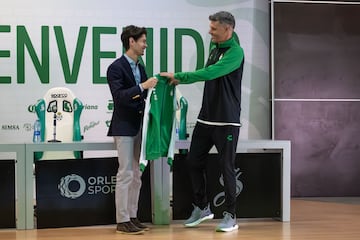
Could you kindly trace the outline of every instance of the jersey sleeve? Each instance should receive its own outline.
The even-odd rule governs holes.
[[[188,84],[201,81],[205,81],[212,80],[230,73],[236,69],[240,67],[244,57],[243,49],[240,47],[235,47],[225,53],[221,59],[214,64],[208,66],[198,70],[191,72],[179,72],[174,74],[174,78],[179,80],[181,84]]]

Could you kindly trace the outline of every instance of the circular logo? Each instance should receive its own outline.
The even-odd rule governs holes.
[[[85,192],[86,184],[83,178],[78,175],[74,174],[72,174],[61,178],[59,183],[58,186],[59,191],[60,189],[60,194],[65,197],[72,199],[78,198],[79,197]]]
[[[35,111],[35,105],[29,105],[28,107],[28,111],[34,113]]]

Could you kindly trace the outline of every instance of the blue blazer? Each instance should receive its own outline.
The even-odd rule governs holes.
[[[140,88],[136,83],[131,67],[124,55],[115,60],[107,69],[107,79],[114,103],[113,113],[107,136],[133,136],[137,135],[140,129],[145,105],[145,100],[147,92],[145,89],[142,93]],[[144,67],[139,63],[139,67],[141,78],[141,82],[147,81],[147,76]]]

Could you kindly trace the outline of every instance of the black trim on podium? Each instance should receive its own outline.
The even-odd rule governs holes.
[[[0,160],[0,228],[16,228],[15,207],[15,201],[16,203],[15,196],[15,160]]]
[[[278,218],[282,215],[281,210],[281,153],[237,153],[235,166],[237,173],[237,205],[236,210],[237,218]],[[173,220],[186,219],[190,216],[192,209],[192,201],[191,184],[186,165],[186,155],[175,155],[173,171]],[[206,174],[208,182],[207,189],[211,208],[216,218],[223,218],[222,214],[225,209],[223,204],[224,200],[223,183],[220,176],[218,161],[217,162],[218,154],[209,154]]]
[[[71,159],[65,160],[43,160],[35,162],[36,182],[36,207],[35,212],[37,219],[37,228],[48,228],[113,224],[116,222],[115,217],[115,208],[114,195],[116,180],[116,174],[118,166],[117,157],[112,158]],[[146,168],[142,176],[142,186],[140,195],[138,216],[141,221],[146,222],[151,222],[150,170]]]

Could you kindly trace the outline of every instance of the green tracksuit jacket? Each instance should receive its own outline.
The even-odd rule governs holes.
[[[187,84],[200,81],[205,81],[202,105],[198,118],[198,121],[210,125],[229,125],[240,126],[241,96],[241,85],[244,61],[244,54],[243,50],[239,44],[235,34],[228,40],[222,43],[215,43],[211,42],[210,46],[209,57],[204,68],[191,72],[179,72],[174,74],[174,78],[179,80],[181,84]]]
[[[174,153],[175,135],[175,118],[176,106],[175,85],[168,85],[168,79],[159,75],[156,75],[158,82],[155,88],[149,90],[146,102],[144,114],[142,134],[142,142],[140,160],[140,168],[143,172],[149,160],[155,160],[161,157],[167,157],[170,165],[172,164]]]

